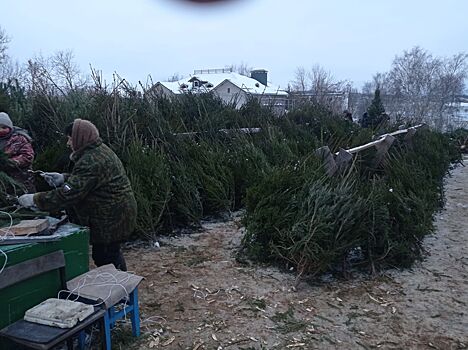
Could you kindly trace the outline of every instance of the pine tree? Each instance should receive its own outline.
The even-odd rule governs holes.
[[[377,126],[382,122],[383,118],[383,114],[385,114],[385,109],[381,100],[380,95],[380,89],[377,87],[375,91],[374,97],[367,111],[369,121],[368,122],[368,126],[372,127],[376,127]]]

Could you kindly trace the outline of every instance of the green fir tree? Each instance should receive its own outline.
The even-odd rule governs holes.
[[[367,111],[368,121],[368,126],[373,128],[379,125],[383,120],[383,116],[385,113],[385,109],[380,96],[380,89],[377,87],[374,94],[374,97]]]

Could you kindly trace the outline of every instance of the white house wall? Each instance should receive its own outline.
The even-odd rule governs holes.
[[[169,89],[163,85],[158,83],[153,88],[153,90],[157,96],[162,96],[168,98],[172,98],[175,94]]]
[[[455,102],[450,105],[448,110],[448,114],[449,124],[454,128],[468,128],[468,102]]]
[[[226,80],[211,90],[212,92],[218,96],[222,101],[227,104],[236,103],[235,107],[238,109],[247,102],[247,93],[229,81]]]

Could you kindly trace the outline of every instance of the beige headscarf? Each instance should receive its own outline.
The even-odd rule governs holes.
[[[72,130],[72,136],[71,134],[72,139],[73,151],[78,152],[87,146],[97,141],[99,137],[99,132],[94,124],[87,120],[79,119],[75,119]]]

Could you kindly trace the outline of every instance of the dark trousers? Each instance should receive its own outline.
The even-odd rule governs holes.
[[[107,244],[92,244],[92,257],[96,266],[98,267],[104,265],[112,263],[116,268],[123,271],[127,271],[127,268],[125,260],[120,248],[120,243],[111,243]]]

